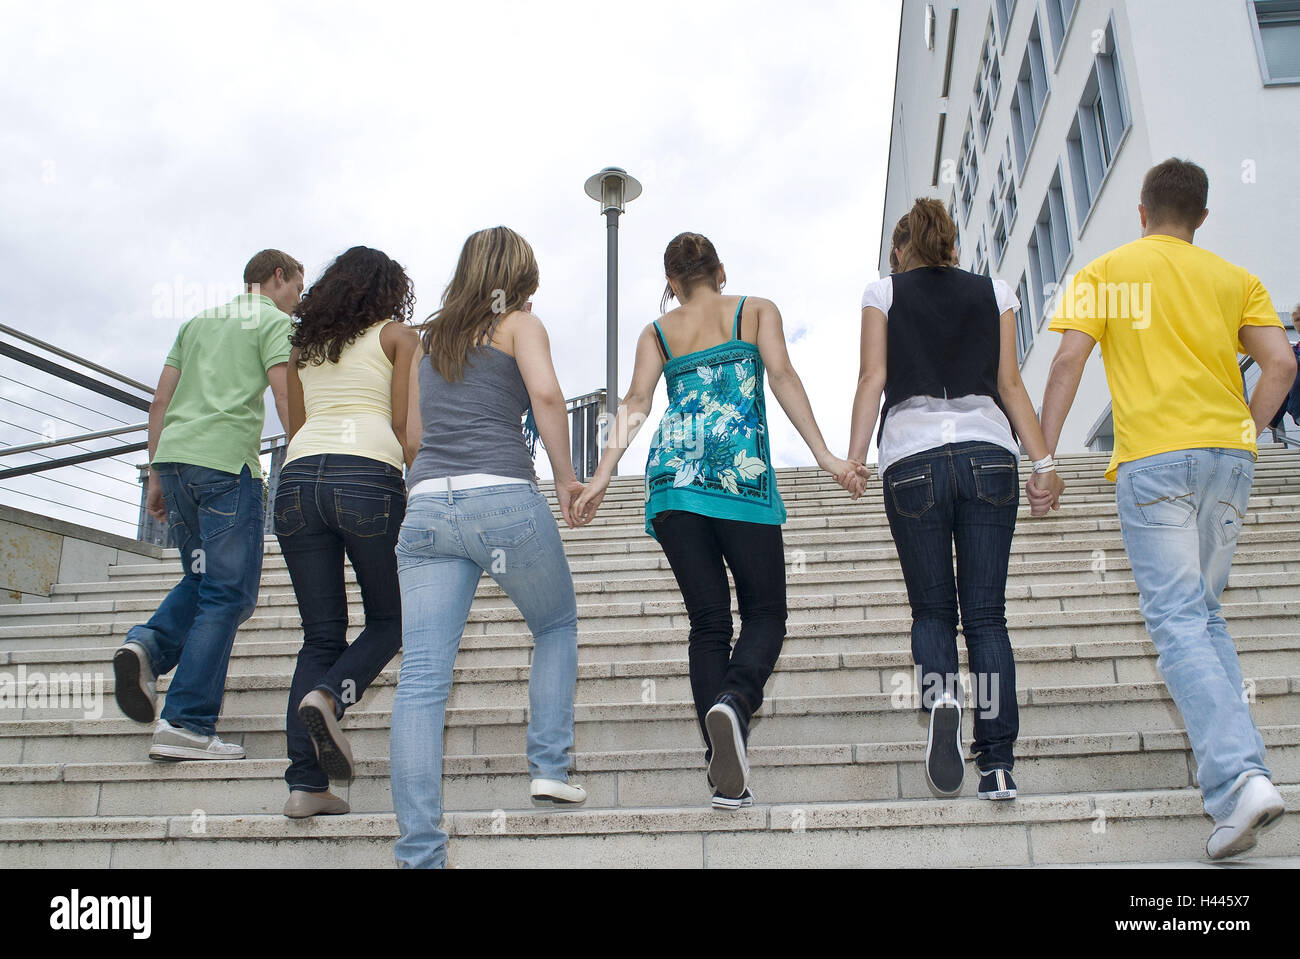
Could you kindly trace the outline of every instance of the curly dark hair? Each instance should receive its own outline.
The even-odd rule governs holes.
[[[298,349],[297,367],[301,368],[309,363],[337,362],[344,348],[376,322],[392,318],[400,322],[408,322],[412,316],[415,304],[413,285],[402,266],[379,250],[357,246],[347,250],[330,264],[302,298],[294,313],[297,320],[289,343]]]

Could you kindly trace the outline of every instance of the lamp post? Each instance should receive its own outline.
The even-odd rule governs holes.
[[[617,297],[618,235],[618,220],[626,204],[640,195],[642,191],[641,183],[619,167],[606,167],[585,182],[585,193],[600,203],[607,222],[607,366],[606,413],[608,428],[613,428],[618,405],[617,376],[618,337],[617,332],[618,303]]]

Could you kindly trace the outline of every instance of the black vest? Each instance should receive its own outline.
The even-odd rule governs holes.
[[[887,375],[877,443],[882,435],[885,419],[892,407],[915,396],[946,398],[974,395],[988,395],[1005,414],[998,391],[998,375],[1000,344],[1000,317],[991,278],[951,267],[923,267],[892,275],[893,299],[887,318]]]

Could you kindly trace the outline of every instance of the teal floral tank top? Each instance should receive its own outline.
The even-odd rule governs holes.
[[[739,521],[779,525],[786,520],[786,510],[778,490],[770,458],[765,410],[763,365],[758,347],[739,338],[739,322],[745,300],[742,296],[733,321],[733,338],[715,347],[673,357],[657,321],[653,326],[667,360],[664,367],[669,403],[652,440],[645,475],[646,501],[645,531],[654,538],[653,518],[662,512],[677,510]]]

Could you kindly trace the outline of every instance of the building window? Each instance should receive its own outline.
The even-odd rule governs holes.
[[[994,188],[989,198],[989,220],[993,224],[992,245],[994,264],[999,266],[1005,252],[1008,238],[1015,217],[1017,205],[1015,177],[1011,161],[1011,146],[1009,138],[1005,146],[995,174]]]
[[[1250,5],[1257,49],[1265,85],[1300,83],[1300,0],[1252,0]]]
[[[971,273],[989,275],[986,234],[986,228],[981,225],[980,234],[977,240],[974,255],[970,269]]]
[[[1017,0],[994,0],[994,9],[997,31],[1000,40],[1004,45]]]
[[[1061,168],[1058,164],[1032,232],[1029,242],[1028,254],[1033,310],[1040,323],[1045,313],[1045,305],[1055,292],[1064,274],[1072,249],[1063,196]]]
[[[1059,60],[1061,49],[1075,9],[1077,5],[1077,0],[1046,0],[1046,8],[1048,32],[1054,60]]]
[[[1016,292],[1020,305],[1015,314],[1018,362],[1021,366],[1033,342],[1035,327],[1031,310],[1026,276],[1022,273]]]
[[[1000,61],[997,52],[993,24],[991,19],[985,34],[985,41],[974,89],[974,100],[976,113],[979,119],[980,147],[986,143],[1001,83]]]
[[[961,143],[957,169],[957,194],[960,199],[960,205],[963,223],[968,219],[973,202],[974,194],[978,187],[979,170],[972,121],[969,118]]]
[[[1027,154],[1033,140],[1048,92],[1047,69],[1038,17],[1034,18],[1025,54],[1017,78],[1016,89],[1011,102],[1012,130],[1015,144],[1018,168],[1023,171]]]
[[[1067,140],[1077,220],[1081,224],[1095,202],[1103,180],[1113,161],[1121,138],[1131,124],[1131,116],[1114,41],[1113,22],[1107,29],[1102,53],[1097,55]]]

